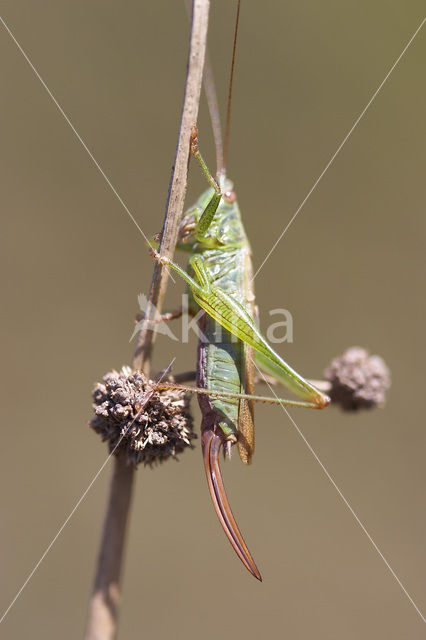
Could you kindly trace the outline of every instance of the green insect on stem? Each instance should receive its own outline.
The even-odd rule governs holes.
[[[253,576],[261,581],[261,576],[242,536],[231,510],[222,480],[219,464],[219,453],[222,446],[226,452],[232,444],[237,443],[241,460],[248,465],[254,452],[254,401],[268,402],[320,410],[329,404],[330,399],[291,368],[270,345],[257,327],[252,278],[251,250],[243,225],[235,194],[225,174],[229,129],[232,86],[240,4],[238,0],[228,102],[224,157],[219,128],[215,126],[218,174],[217,181],[212,175],[199,151],[197,128],[193,127],[191,138],[191,152],[197,161],[210,187],[184,215],[181,222],[179,248],[190,252],[189,273],[173,262],[161,256],[155,248],[150,249],[152,256],[161,263],[169,266],[184,279],[189,289],[191,310],[196,313],[198,306],[206,312],[200,316],[199,325],[205,339],[198,342],[197,388],[171,385],[197,394],[202,414],[201,441],[204,464],[210,493],[219,520],[236,553]],[[273,375],[276,380],[300,399],[294,401],[254,395],[255,364],[262,370]],[[215,109],[216,100],[214,95],[208,100],[213,119],[217,124]],[[208,94],[214,94],[212,75],[208,72]],[[226,330],[217,331],[217,323]]]
[[[220,177],[220,187],[210,172],[199,151],[196,126],[191,138],[191,150],[202,170],[210,187],[197,204],[186,213],[181,224],[183,248],[192,252],[189,261],[189,273],[173,262],[161,256],[156,249],[151,249],[152,256],[161,263],[169,266],[185,280],[194,302],[206,312],[203,327],[209,341],[199,347],[198,388],[177,386],[185,391],[198,394],[203,417],[202,428],[202,452],[210,493],[216,512],[228,538],[237,554],[247,568],[256,578],[262,579],[232,514],[221,477],[218,458],[220,447],[237,443],[242,460],[249,464],[254,448],[253,403],[258,401],[320,410],[329,404],[330,399],[290,367],[268,343],[255,322],[254,297],[251,282],[251,256],[234,193],[223,172]],[[270,398],[252,393],[255,361],[260,370],[274,376],[276,380],[300,399],[296,400]],[[219,335],[215,328],[217,322],[225,329],[225,335]]]

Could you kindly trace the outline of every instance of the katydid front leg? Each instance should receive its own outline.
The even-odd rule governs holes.
[[[157,261],[172,268],[185,280],[190,287],[195,300],[208,314],[226,329],[242,341],[250,345],[256,350],[260,363],[266,368],[266,363],[270,362],[276,378],[278,373],[283,385],[304,401],[303,406],[320,409],[326,407],[330,401],[329,397],[319,391],[289,366],[272,348],[268,343],[245,308],[222,289],[213,284],[205,267],[203,258],[199,255],[193,255],[189,261],[196,277],[191,277],[178,265],[163,257],[156,251],[152,250],[151,254]]]
[[[195,232],[195,236],[198,241],[200,241],[204,239],[216,213],[222,196],[221,190],[217,182],[209,170],[205,162],[200,153],[198,143],[198,131],[195,125],[192,128],[190,143],[191,152],[198,162],[207,181],[214,190],[214,193],[209,203],[208,203],[199,220]]]

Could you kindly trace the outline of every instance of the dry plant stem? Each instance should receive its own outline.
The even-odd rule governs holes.
[[[89,613],[85,639],[90,640],[113,640],[116,636],[120,597],[120,580],[124,545],[133,485],[134,469],[126,466],[121,456],[114,459],[114,470],[111,482],[109,502],[105,519],[93,593],[89,605]],[[197,122],[207,39],[209,0],[194,0],[192,14],[187,73],[181,120],[174,165],[172,171],[162,232],[162,237],[159,250],[164,257],[172,258],[177,240],[179,224],[182,215],[186,190],[191,127]],[[150,289],[148,306],[145,321],[138,336],[132,363],[132,369],[142,369],[149,376],[152,351],[156,332],[147,327],[155,318],[156,313],[161,312],[169,274],[159,263],[155,263],[154,272]]]
[[[187,79],[183,104],[182,115],[174,166],[170,183],[159,251],[161,256],[172,259],[177,240],[179,223],[182,216],[187,183],[187,175],[189,155],[189,147],[191,128],[197,120],[206,48],[209,4],[209,0],[194,0],[191,25],[191,39],[188,63]],[[150,359],[155,336],[155,329],[151,328],[156,317],[156,312],[161,313],[169,273],[160,263],[156,263],[149,295],[149,303],[144,324],[138,336],[133,364],[134,368],[142,369],[149,376]]]
[[[110,492],[105,518],[92,598],[90,602],[88,622],[86,632],[86,638],[92,640],[108,640],[115,637],[120,599],[120,577],[127,522],[129,513],[134,475],[134,469],[126,465],[121,455],[114,459],[114,467],[111,479]]]

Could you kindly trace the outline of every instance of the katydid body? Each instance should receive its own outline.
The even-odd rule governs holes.
[[[188,272],[153,251],[155,259],[167,264],[183,277],[189,288],[191,309],[195,314],[200,306],[205,311],[200,321],[200,329],[204,337],[200,339],[198,350],[197,385],[210,391],[198,396],[202,415],[202,446],[204,463],[210,492],[217,514],[228,538],[237,554],[251,573],[260,580],[261,576],[245,543],[231,511],[222,481],[218,460],[221,446],[227,450],[237,442],[242,462],[249,464],[254,450],[253,401],[259,398],[253,397],[255,361],[260,369],[270,373],[289,390],[298,396],[299,401],[282,400],[282,403],[311,408],[323,408],[329,404],[329,398],[319,391],[291,368],[270,346],[256,325],[250,248],[244,229],[232,184],[221,173],[218,185],[207,168],[199,152],[195,127],[191,143],[191,149],[211,186],[184,215],[181,223],[179,248],[191,251]]]

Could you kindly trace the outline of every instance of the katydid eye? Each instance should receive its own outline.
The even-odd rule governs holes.
[[[223,196],[225,201],[231,204],[236,201],[236,196],[235,191],[231,190],[228,190],[224,192]]]

